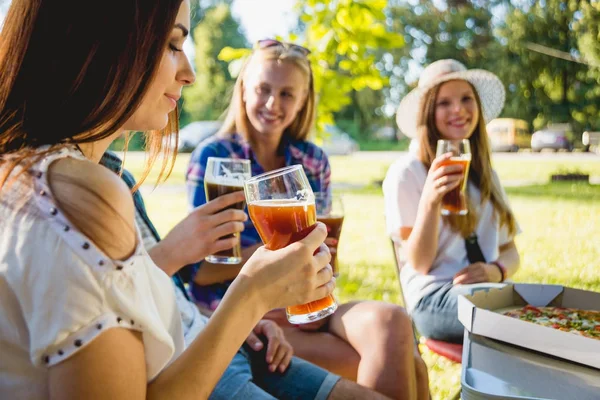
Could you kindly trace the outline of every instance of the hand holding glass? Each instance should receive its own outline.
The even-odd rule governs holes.
[[[463,166],[463,177],[459,185],[444,195],[442,200],[441,215],[466,215],[468,211],[466,195],[466,190],[468,179],[468,175],[471,159],[470,143],[468,139],[456,140],[441,140],[437,142],[436,158],[446,153],[452,153],[452,157],[440,164],[440,167],[450,165],[459,164]]]
[[[213,200],[220,196],[237,191],[243,191],[243,184],[245,180],[251,177],[251,166],[249,160],[211,157],[207,160],[206,172],[204,177],[205,191],[207,201]],[[212,263],[231,264],[238,264],[242,262],[241,247],[239,239],[236,244],[232,249],[224,250],[212,255],[206,256],[205,260]],[[233,204],[230,208],[244,210],[244,202]],[[239,232],[222,238],[235,237],[239,237]]]
[[[243,183],[250,217],[267,249],[276,250],[302,239],[311,232],[317,221],[315,205],[315,198],[307,178],[301,165],[296,165],[273,171],[251,178]],[[305,304],[286,308],[286,315],[289,322],[293,324],[300,324],[313,322],[331,315],[337,308],[337,304],[332,294],[322,299]]]

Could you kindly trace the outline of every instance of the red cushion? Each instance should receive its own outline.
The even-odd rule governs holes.
[[[437,354],[447,358],[457,363],[462,363],[462,357],[463,345],[447,342],[430,339],[426,339],[424,344],[432,351]]]

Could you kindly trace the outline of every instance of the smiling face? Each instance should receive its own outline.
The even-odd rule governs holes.
[[[190,11],[189,0],[184,0],[181,5],[158,69],[155,76],[138,108],[124,126],[123,130],[136,130],[140,131],[159,130],[167,126],[169,114],[177,107],[177,101],[180,97],[183,86],[192,84],[196,78],[189,61],[182,48],[184,42],[188,35],[190,24]]]
[[[445,139],[462,139],[469,138],[474,132],[479,120],[479,109],[472,86],[467,81],[461,80],[453,80],[441,84],[435,102],[435,125],[440,135]]]
[[[291,62],[282,60],[266,59],[259,55],[247,67],[243,89],[243,98],[246,114],[250,123],[250,135],[262,135],[267,136],[271,139],[279,141],[285,129],[291,125],[306,102],[308,87],[308,78],[302,70]]]

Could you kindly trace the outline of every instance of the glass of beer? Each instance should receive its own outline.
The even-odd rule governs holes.
[[[314,228],[317,221],[314,195],[307,178],[301,165],[294,165],[253,177],[243,183],[250,217],[267,249],[272,250],[280,249],[307,236]],[[287,307],[286,312],[288,321],[293,324],[300,324],[313,322],[331,315],[337,308],[337,304],[332,294],[322,299],[305,304]]]
[[[315,195],[315,200],[317,216],[317,220],[325,224],[328,232],[326,242],[330,250],[332,258],[331,263],[334,275],[336,278],[339,274],[339,271],[337,259],[337,250],[344,219],[344,210],[341,196],[329,193],[321,192],[317,192]]]
[[[206,197],[207,201],[213,200],[220,196],[237,191],[244,191],[244,181],[251,177],[251,167],[250,160],[210,157],[208,157],[204,180]],[[231,264],[238,264],[242,262],[241,247],[239,239],[235,246],[231,249],[221,251],[206,257],[205,260],[212,263]],[[244,202],[239,202],[227,208],[244,209]],[[221,238],[239,237],[239,233],[235,233]]]
[[[448,153],[452,153],[452,156],[447,160],[443,162],[440,166],[459,164],[463,166],[463,174],[461,182],[456,188],[445,194],[442,200],[441,215],[466,215],[468,211],[466,195],[466,190],[468,179],[468,175],[471,158],[470,143],[466,138],[461,140],[438,140],[437,145],[436,157]]]

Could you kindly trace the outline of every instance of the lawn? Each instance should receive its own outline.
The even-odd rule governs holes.
[[[516,240],[522,259],[522,267],[513,279],[520,282],[555,283],[600,292],[600,248],[596,241],[600,236],[600,186],[584,184],[559,183],[508,187],[507,192],[522,231]],[[401,303],[390,244],[385,232],[381,189],[377,182],[381,180],[392,160],[352,156],[331,158],[332,176],[336,191],[344,195],[346,217],[339,247],[340,276],[336,292],[339,300],[343,302],[353,299],[373,299]],[[143,188],[150,215],[163,235],[186,214],[187,208],[183,181],[188,155],[183,154],[177,162],[170,180],[153,192],[148,184]],[[495,166],[501,179],[506,182],[514,180],[548,182],[551,174],[560,171],[583,171],[595,176],[600,176],[600,158],[581,161],[569,160],[532,160],[495,162]],[[430,366],[431,389],[434,399],[443,399],[460,387],[460,366],[442,361],[435,363],[435,357],[425,352],[424,357]],[[142,168],[138,158],[132,157],[127,167],[139,174]]]

